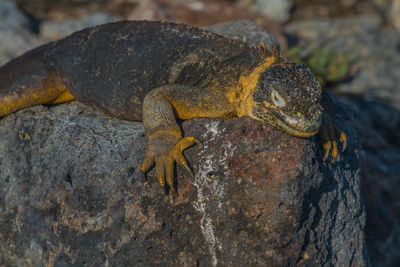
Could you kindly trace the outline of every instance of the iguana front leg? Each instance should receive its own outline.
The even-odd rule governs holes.
[[[229,111],[229,105],[224,98],[214,94],[206,90],[190,86],[175,84],[160,87],[153,90],[145,97],[143,104],[143,121],[148,139],[148,147],[145,159],[141,166],[141,170],[144,174],[155,162],[158,182],[161,187],[165,187],[165,180],[171,190],[174,191],[174,179],[173,177],[174,161],[192,173],[191,170],[182,154],[183,150],[196,143],[201,143],[191,136],[183,138],[181,131],[176,121],[175,115],[181,119],[188,119],[198,117],[224,117]]]

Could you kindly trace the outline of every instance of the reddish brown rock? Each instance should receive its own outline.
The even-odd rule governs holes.
[[[106,117],[80,104],[72,103],[52,107],[49,111],[42,107],[34,107],[9,116],[0,121],[0,171],[1,175],[0,204],[0,263],[8,265],[29,262],[33,264],[75,265],[120,266],[164,264],[173,265],[242,265],[279,266],[332,264],[341,266],[364,265],[367,259],[363,231],[365,214],[360,195],[357,152],[359,147],[357,136],[345,120],[346,130],[352,138],[347,152],[342,155],[340,162],[334,165],[322,162],[320,148],[315,139],[300,139],[286,135],[250,118],[228,120],[198,119],[183,122],[184,135],[193,135],[203,142],[203,146],[192,147],[184,153],[195,172],[195,177],[189,177],[185,171],[177,168],[179,193],[174,202],[170,204],[150,171],[147,183],[140,179],[137,170],[144,155],[146,139],[141,124]]]

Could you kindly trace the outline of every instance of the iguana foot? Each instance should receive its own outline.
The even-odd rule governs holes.
[[[338,146],[336,140],[340,141],[342,145],[342,152],[344,152],[347,146],[347,137],[345,133],[339,129],[339,128],[332,118],[329,115],[325,114],[319,131],[318,136],[320,140],[323,145],[324,151],[323,161],[326,161],[331,154],[331,162],[334,163],[336,162],[339,155]]]
[[[181,136],[174,133],[166,132],[157,132],[150,136],[149,135],[148,148],[145,158],[141,166],[141,172],[146,173],[155,162],[156,166],[156,172],[159,185],[164,188],[166,186],[165,181],[168,184],[170,193],[175,191],[174,182],[174,162],[176,162],[187,170],[192,177],[193,173],[182,153],[185,149],[195,144],[200,144],[200,142],[191,136],[183,138]]]

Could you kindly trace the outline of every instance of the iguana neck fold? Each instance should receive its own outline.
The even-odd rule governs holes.
[[[263,62],[255,67],[248,73],[241,76],[239,80],[239,86],[241,89],[240,98],[239,96],[240,102],[237,113],[239,117],[248,116],[252,117],[252,109],[254,104],[253,102],[252,95],[256,87],[261,75],[270,67],[280,59],[276,55],[272,55],[265,58]]]

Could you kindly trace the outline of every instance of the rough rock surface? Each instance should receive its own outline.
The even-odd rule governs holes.
[[[349,147],[336,164],[322,162],[322,150],[315,138],[301,139],[286,135],[250,118],[243,118],[226,121],[221,119],[196,119],[183,122],[182,127],[185,135],[192,135],[203,142],[203,146],[195,146],[186,150],[185,154],[196,175],[192,178],[183,170],[177,168],[179,194],[172,203],[166,198],[155,180],[153,170],[149,173],[147,183],[139,177],[138,168],[144,156],[146,139],[141,123],[123,121],[105,116],[83,105],[74,102],[50,107],[39,106],[23,110],[4,118],[0,122],[0,265],[35,266],[41,265],[52,266],[130,266],[134,265],[241,266],[247,265],[270,266],[366,266],[368,261],[363,230],[365,218],[359,171],[360,140],[353,126],[353,113],[351,109],[335,100],[339,109],[337,120],[350,137]]]
[[[349,102],[355,106],[359,114],[359,122],[354,125],[362,138],[362,149],[360,155],[361,167],[361,174],[363,178],[363,189],[365,197],[367,214],[365,230],[369,254],[373,266],[398,266],[400,261],[399,251],[400,245],[400,182],[400,109],[400,60],[399,53],[400,35],[396,31],[382,28],[382,23],[379,18],[372,16],[349,19],[325,19],[317,20],[316,23],[301,21],[288,25],[286,29],[289,33],[296,36],[302,45],[329,47],[343,52],[347,55],[356,55],[356,63],[357,71],[353,78],[332,86],[336,91],[346,95]]]
[[[400,259],[399,251],[400,245],[400,143],[400,111],[383,102],[368,100],[353,96],[348,99],[358,110],[360,122],[356,124],[357,131],[361,133],[362,143],[362,149],[360,154],[361,164],[361,175],[363,178],[363,189],[365,197],[367,215],[365,231],[368,250],[371,260],[373,266],[392,267],[398,266]]]

